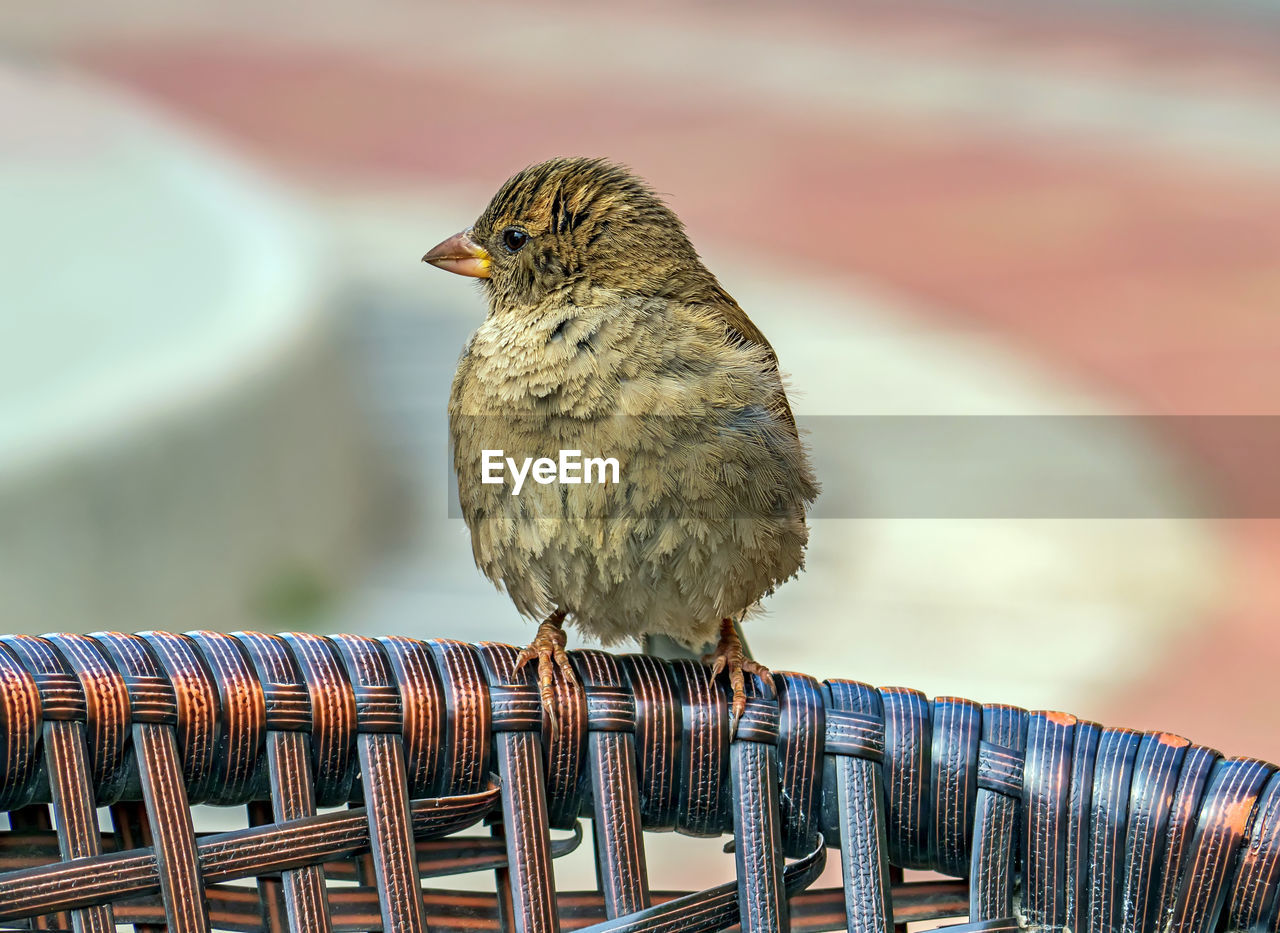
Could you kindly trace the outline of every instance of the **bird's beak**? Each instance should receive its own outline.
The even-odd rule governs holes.
[[[454,235],[434,247],[423,256],[423,261],[446,271],[469,277],[486,278],[490,277],[491,256],[487,251],[472,239],[469,230]]]

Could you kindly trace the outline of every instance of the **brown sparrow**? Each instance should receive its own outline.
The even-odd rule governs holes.
[[[801,569],[808,536],[804,510],[819,491],[786,397],[775,354],[767,340],[701,261],[675,215],[641,179],[604,160],[561,158],[528,167],[505,182],[473,226],[434,247],[423,260],[447,271],[482,279],[490,310],[462,353],[449,399],[450,428],[460,501],[477,565],[527,615],[544,620],[517,665],[537,659],[542,699],[554,726],[554,673],[574,679],[564,648],[566,620],[606,644],[661,633],[694,648],[718,637],[713,676],[729,672],[734,727],[745,707],[744,671],[768,678],[770,671],[746,657],[732,623]]]

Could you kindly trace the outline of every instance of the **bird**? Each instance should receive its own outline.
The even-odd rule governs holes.
[[[540,699],[555,733],[555,676],[577,681],[566,652],[566,623],[606,646],[648,635],[665,635],[695,650],[713,643],[711,680],[728,673],[732,733],[746,709],[745,674],[755,674],[771,690],[771,672],[746,652],[734,624],[758,612],[761,600],[802,570],[809,533],[805,512],[820,490],[789,403],[776,354],[764,335],[701,260],[677,215],[643,179],[621,164],[598,158],[563,157],[531,165],[505,181],[472,226],[434,246],[422,261],[481,283],[489,310],[462,350],[448,401],[450,439],[460,505],[477,567],[532,620],[541,620],[534,638],[516,657],[515,672],[536,661]],[[575,453],[587,464],[587,475],[573,468]],[[567,451],[571,469],[559,469]]]

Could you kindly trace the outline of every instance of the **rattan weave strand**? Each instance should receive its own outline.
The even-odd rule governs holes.
[[[365,637],[198,632],[0,637],[0,799],[12,829],[0,836],[0,929],[103,931],[128,923],[143,931],[547,931],[582,929],[621,931],[891,931],[912,920],[953,918],[956,931],[1058,930],[1137,933],[1280,930],[1280,780],[1264,761],[1228,758],[1174,736],[1100,727],[1062,713],[1038,712],[787,673],[775,676],[774,695],[755,687],[735,740],[730,741],[726,691],[697,663],[584,651],[571,654],[583,687],[559,685],[560,728],[552,741],[531,678],[511,683],[515,650],[505,645]],[[644,831],[733,836],[737,879],[696,892],[651,891],[646,871]],[[584,839],[579,819],[591,819],[598,889],[557,892],[551,863]],[[241,830],[197,833],[191,809],[196,803],[247,808]],[[490,894],[449,889],[449,875],[493,872]],[[842,888],[815,888],[828,854],[842,863]],[[902,869],[927,869],[947,877],[903,882]]]

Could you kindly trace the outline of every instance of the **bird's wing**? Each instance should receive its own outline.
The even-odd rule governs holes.
[[[722,319],[729,339],[736,343],[749,344],[760,347],[766,354],[772,376],[776,381],[776,401],[771,409],[776,416],[789,426],[792,435],[798,439],[798,433],[794,416],[789,404],[783,384],[776,354],[768,340],[727,291],[717,284],[711,306]]]

